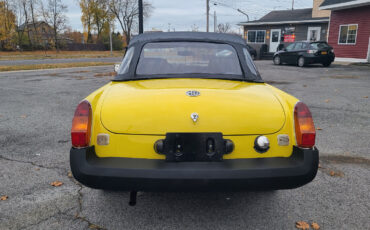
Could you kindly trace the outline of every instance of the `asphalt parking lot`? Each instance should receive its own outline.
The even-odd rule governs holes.
[[[207,193],[138,193],[138,204],[134,208],[128,205],[129,192],[109,192],[91,189],[77,184],[69,175],[70,124],[75,108],[79,101],[96,89],[110,81],[112,67],[96,67],[5,73],[0,73],[0,196],[7,196],[7,200],[0,200],[0,229],[180,229],[295,229],[296,221],[316,222],[324,229],[370,229],[370,192],[370,108],[369,104],[370,68],[361,66],[348,66],[334,65],[328,69],[318,66],[303,68],[291,66],[274,66],[271,61],[257,61],[256,63],[265,81],[301,99],[310,107],[317,129],[317,146],[320,151],[320,169],[314,181],[299,189],[268,192]],[[63,185],[56,187],[49,185],[54,181],[62,181]]]

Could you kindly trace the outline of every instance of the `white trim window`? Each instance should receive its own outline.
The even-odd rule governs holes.
[[[338,40],[338,44],[356,44],[357,35],[358,25],[356,24],[349,24],[347,25],[340,25],[339,32]]]
[[[247,42],[250,43],[265,43],[266,30],[248,30],[247,33]]]

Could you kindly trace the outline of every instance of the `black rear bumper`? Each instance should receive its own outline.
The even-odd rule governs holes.
[[[323,63],[332,63],[335,59],[335,55],[332,53],[325,55],[318,55],[318,56],[311,54],[306,54],[305,59],[306,64]]]
[[[313,180],[316,175],[318,168],[319,153],[317,149],[302,149],[294,146],[292,157],[286,158],[269,158],[225,160],[222,162],[190,162],[170,163],[163,160],[138,159],[126,158],[97,158],[93,147],[79,149],[72,148],[70,152],[70,163],[73,176],[80,182],[88,187],[101,189],[133,191],[231,191],[252,190],[287,189],[299,187]]]

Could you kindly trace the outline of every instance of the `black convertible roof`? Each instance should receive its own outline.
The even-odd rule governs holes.
[[[146,33],[135,36],[130,42],[129,47],[137,43],[145,43],[155,41],[201,41],[216,42],[235,43],[239,44],[244,45],[246,44],[245,40],[241,37],[237,35],[227,34],[223,33],[199,32],[154,32],[150,33]]]

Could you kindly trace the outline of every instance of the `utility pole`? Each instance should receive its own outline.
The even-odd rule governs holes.
[[[140,34],[144,32],[143,29],[143,2],[142,0],[138,0],[139,14],[139,34]]]
[[[112,39],[111,22],[110,24],[109,22],[109,28],[110,42],[110,52],[111,56],[113,56],[113,52]]]
[[[210,10],[209,5],[209,0],[206,0],[206,15],[207,19],[206,32],[209,32],[209,8]]]
[[[294,0],[292,0],[292,10],[294,10]]]
[[[214,11],[214,32],[217,32],[217,20],[216,11]]]

